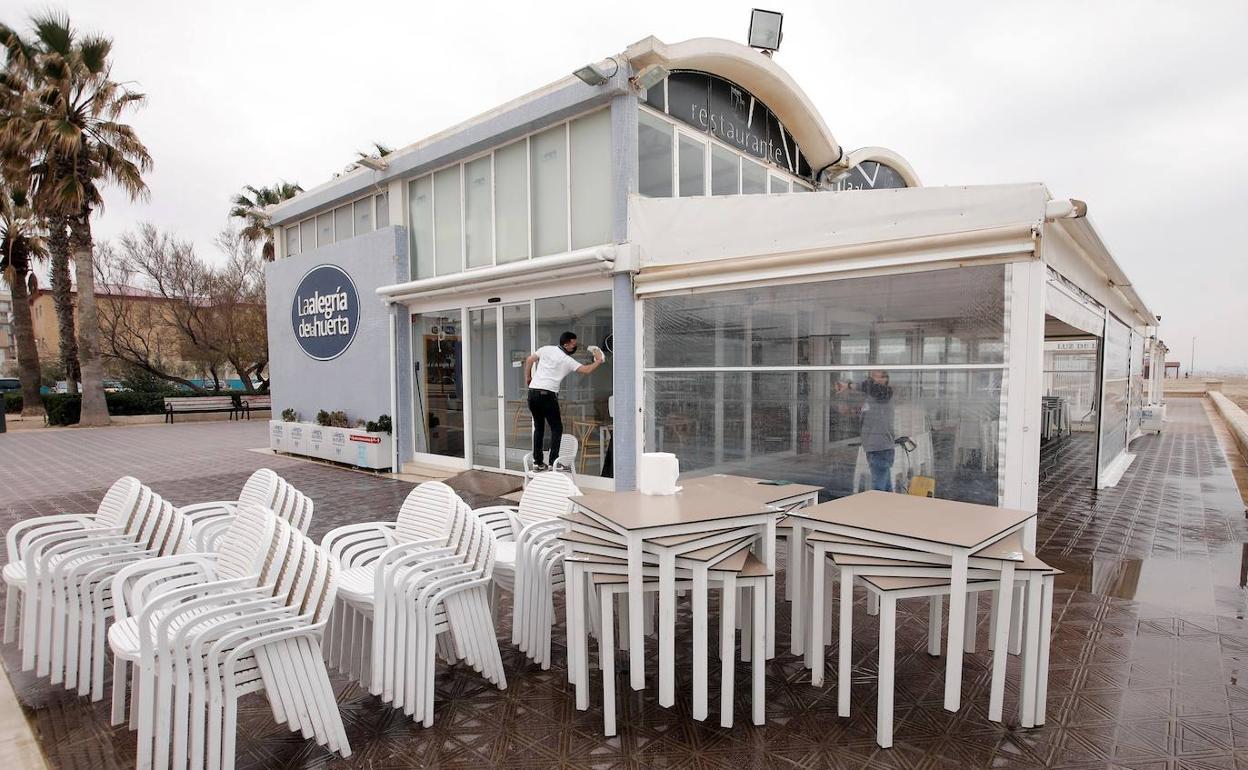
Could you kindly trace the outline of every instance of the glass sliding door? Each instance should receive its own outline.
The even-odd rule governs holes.
[[[472,465],[487,467],[500,467],[500,447],[499,418],[502,398],[499,390],[498,341],[498,309],[493,307],[469,311],[470,357],[472,437]]]
[[[509,305],[502,308],[501,318],[502,328],[500,354],[502,358],[502,392],[505,405],[504,423],[500,430],[505,439],[502,454],[505,468],[513,470],[523,470],[523,456],[531,450],[532,421],[527,404],[527,389],[524,379],[524,361],[533,349],[531,334],[531,315],[529,303],[518,305]]]

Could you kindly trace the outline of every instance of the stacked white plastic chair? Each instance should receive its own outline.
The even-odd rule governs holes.
[[[113,484],[105,494],[95,514],[63,514],[39,517],[17,522],[6,534],[8,562],[2,572],[7,588],[7,601],[5,625],[5,642],[20,636],[23,670],[34,669],[41,639],[50,629],[40,630],[39,618],[42,597],[51,600],[51,587],[43,568],[61,561],[74,549],[87,545],[95,546],[135,543],[134,520],[143,490],[141,483],[132,477],[123,477]]]
[[[570,433],[564,433],[561,437],[558,454],[549,464],[549,470],[566,473],[575,480],[575,472],[577,456],[579,451],[579,443],[575,436]],[[525,454],[523,458],[523,465],[526,484],[538,475],[534,456],[531,452]]]
[[[90,694],[93,700],[103,699],[105,636],[108,618],[105,610],[111,606],[111,579],[122,569],[131,564],[174,554],[187,549],[191,527],[189,521],[170,503],[143,486],[137,515],[142,520],[138,541],[130,546],[122,545],[85,549],[70,559],[62,561],[52,572],[53,595],[51,643],[51,679],[54,684],[63,680],[66,688],[76,687],[80,695]]]
[[[126,717],[126,686],[130,665],[135,665],[129,724],[149,737],[157,708],[154,698],[156,666],[153,635],[171,607],[198,597],[211,597],[228,590],[254,588],[276,583],[281,566],[280,556],[293,530],[281,523],[269,509],[245,504],[238,512],[215,552],[182,554],[147,561],[124,568],[113,578],[114,622],[107,635],[113,656],[112,722],[120,725]],[[151,757],[151,737],[139,743],[140,766]]]
[[[138,767],[193,767],[233,767],[237,698],[244,693],[265,690],[276,720],[346,756],[349,748],[321,655],[320,637],[333,597],[336,564],[331,556],[266,509],[243,505],[214,559],[166,560],[165,566],[118,576],[115,590],[135,605],[136,615],[116,625],[109,635],[119,662],[138,659],[137,707],[132,708],[132,725],[139,730]]]
[[[502,690],[507,686],[489,601],[496,545],[492,531],[459,500],[456,517],[465,523],[453,532],[449,549],[429,549],[415,552],[409,567],[390,570],[385,605],[393,610],[394,624],[375,630],[403,643],[398,646],[393,676],[383,682],[383,699],[392,692],[394,705],[426,726],[432,726],[434,710],[434,677],[437,652],[465,662]]]
[[[409,546],[414,549],[445,547],[451,534],[459,499],[451,488],[439,482],[418,485],[407,495],[394,522],[372,522],[352,524],[333,529],[322,538],[321,545],[339,561],[343,569],[339,575],[336,604],[329,621],[325,649],[326,656],[331,665],[367,686],[372,694],[381,694],[380,675],[373,674],[373,664],[382,665],[385,658],[373,655],[374,641],[381,647],[386,640],[380,636],[374,640],[373,630],[377,596],[384,597],[384,566],[404,555],[404,549],[395,550],[396,546]]]
[[[314,512],[313,501],[270,469],[262,468],[252,473],[244,485],[237,501],[219,501],[205,502],[182,506],[180,511],[189,518],[193,526],[194,539],[200,550],[211,550],[213,543],[229,526],[240,505],[251,504],[269,509],[299,531],[306,534]]]
[[[440,482],[428,482],[411,491],[395,523],[358,524],[337,528],[326,535],[321,545],[342,562],[338,598],[329,626],[325,652],[332,665],[368,686],[371,692],[429,726],[433,721],[433,665],[438,652],[448,661],[462,659],[492,682],[505,688],[505,679],[489,607],[488,592],[493,566],[494,539],[487,526],[476,517],[450,487]]]
[[[581,493],[570,478],[560,472],[538,474],[526,487],[517,506],[497,506],[477,509],[473,512],[483,519],[495,535],[497,546],[493,577],[495,586],[512,593],[512,642],[544,669],[549,669],[551,654],[551,630],[554,623],[554,593],[563,590],[564,578],[562,566],[563,546],[558,536],[565,530],[566,523],[558,518],[571,512],[572,506],[569,498]]]

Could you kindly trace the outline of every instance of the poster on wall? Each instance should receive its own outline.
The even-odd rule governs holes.
[[[298,343],[306,355],[320,361],[332,360],[342,355],[352,343],[358,329],[360,308],[358,293],[350,276],[337,265],[321,264],[309,269],[300,280],[292,300],[291,317],[292,329]]]

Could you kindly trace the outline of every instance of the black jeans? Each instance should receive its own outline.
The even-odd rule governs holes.
[[[563,431],[560,410],[556,393],[544,390],[530,389],[528,395],[528,404],[533,420],[533,456],[536,463],[543,464],[543,447],[546,423],[549,423],[551,429],[550,460],[552,464],[559,455],[559,447]]]

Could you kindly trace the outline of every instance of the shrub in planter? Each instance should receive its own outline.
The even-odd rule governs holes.
[[[383,414],[375,421],[370,421],[366,423],[365,428],[368,432],[383,433],[389,434],[392,433],[392,421],[390,416]]]
[[[328,411],[323,409],[318,411],[315,420],[316,424],[327,428],[330,424],[330,415]]]
[[[287,408],[281,411],[281,417],[284,422],[297,422],[299,416],[295,409],[291,408]]]

